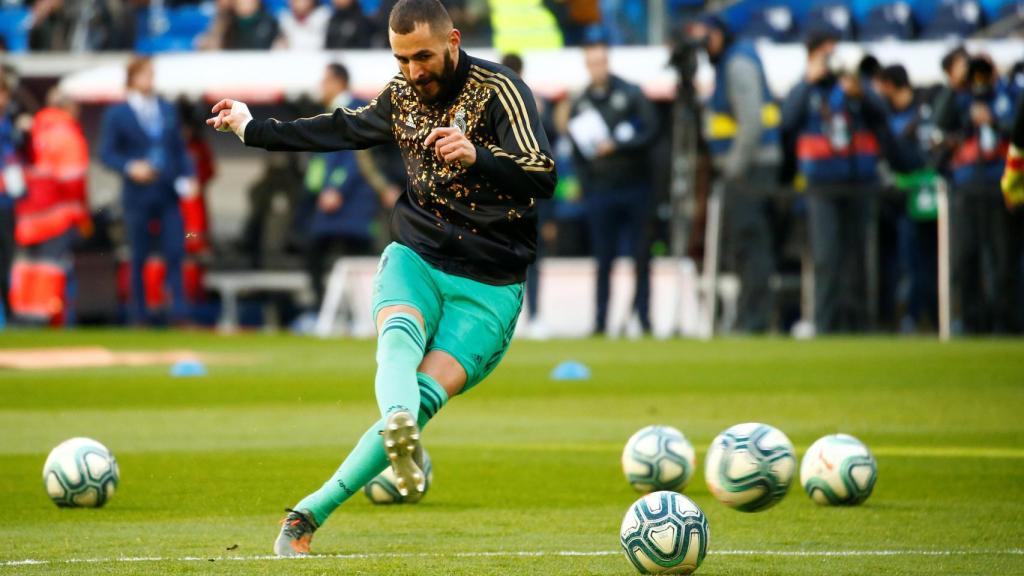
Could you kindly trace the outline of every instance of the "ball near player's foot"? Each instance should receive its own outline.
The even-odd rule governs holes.
[[[408,499],[400,493],[397,487],[397,479],[390,465],[380,474],[365,485],[363,490],[365,495],[372,503],[381,505],[392,504],[413,503],[417,501]],[[432,467],[432,462],[427,451],[422,449],[422,459],[419,463],[426,479],[423,495],[429,490],[433,480]]]
[[[119,468],[116,460],[110,451],[102,444],[89,438],[77,437],[63,442],[51,451],[44,465],[43,474],[43,481],[48,494],[58,507],[101,507],[114,495],[119,479]]]
[[[695,465],[695,453],[692,445],[680,431],[670,426],[648,426],[638,431],[628,440],[622,455],[622,467],[627,480],[638,492],[647,493],[660,490],[682,491],[692,476]]]
[[[835,434],[819,438],[808,450],[801,461],[800,478],[801,484],[812,500],[823,505],[856,505],[865,501],[871,494],[877,478],[877,464],[868,447],[856,438],[846,434]]]
[[[781,431],[769,425],[757,423],[746,423],[733,426],[720,434],[713,441],[706,456],[705,477],[708,488],[719,501],[735,509],[746,512],[754,512],[768,509],[776,504],[786,495],[796,468],[796,461],[792,443]]]
[[[620,541],[628,559],[641,574],[690,574],[700,566],[707,552],[709,537],[708,522],[702,510],[688,497],[669,491],[660,491],[646,495],[635,502],[626,513],[620,528]]]

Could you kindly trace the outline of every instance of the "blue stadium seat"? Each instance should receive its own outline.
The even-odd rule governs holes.
[[[165,52],[175,52],[192,51],[194,48],[194,36],[188,36],[162,35],[160,36],[150,36],[138,38],[136,42],[136,51],[142,54],[153,54]]]
[[[753,11],[747,24],[740,32],[740,36],[749,39],[760,40],[764,39],[776,42],[785,42],[793,39],[795,30],[794,15],[792,9],[785,5],[770,5],[761,7]]]
[[[805,32],[812,30],[830,30],[843,40],[850,40],[854,38],[854,26],[852,14],[850,8],[845,2],[835,1],[817,4],[811,7],[807,14],[802,27]]]
[[[1014,16],[1024,19],[1024,0],[1011,0],[998,5],[986,6],[986,14],[989,20],[993,22],[997,20]]]
[[[194,39],[208,28],[214,15],[213,5],[185,6],[170,8],[157,13],[148,9],[140,10],[137,15],[137,34],[135,46],[137,51],[149,54],[168,51],[191,51],[194,47]]]
[[[866,41],[875,41],[891,39],[898,40],[905,40],[913,38],[915,30],[915,25],[912,8],[908,2],[898,1],[887,4],[877,5],[870,9],[859,27],[859,39]]]
[[[214,5],[206,5],[192,6],[186,5],[175,8],[168,8],[159,12],[155,12],[149,9],[139,10],[136,19],[136,28],[135,49],[143,53],[150,54],[169,51],[185,51],[194,49],[196,37],[206,32],[214,15]]]
[[[264,8],[270,13],[276,15],[283,11],[288,10],[288,0],[264,0]]]
[[[194,37],[205,32],[214,16],[213,6],[208,5],[204,6],[184,6],[166,11],[169,25],[168,34],[179,36],[189,36]]]
[[[28,36],[30,17],[29,11],[21,7],[0,8],[0,35],[5,39],[9,52],[25,52],[28,48]]]
[[[924,25],[921,38],[934,40],[954,38],[963,38],[969,36],[981,28],[984,22],[981,6],[976,0],[943,0],[936,5],[931,18]]]

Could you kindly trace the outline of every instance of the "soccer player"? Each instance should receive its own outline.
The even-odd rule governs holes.
[[[508,68],[469,56],[460,49],[461,38],[444,7],[436,0],[399,0],[389,15],[390,46],[401,70],[369,105],[289,122],[253,119],[244,103],[227,99],[214,105],[208,124],[219,130],[234,132],[246,145],[268,149],[326,151],[364,148],[394,140],[401,149],[410,186],[394,208],[391,224],[396,241],[384,250],[374,283],[373,310],[378,332],[376,393],[381,419],[370,427],[332,477],[322,487],[289,510],[273,550],[282,557],[308,554],[313,533],[337,507],[390,464],[397,478],[397,489],[411,502],[422,496],[425,478],[421,466],[420,431],[450,398],[478,384],[496,367],[509,345],[522,303],[524,275],[536,249],[535,198],[551,198],[556,182],[554,162],[529,88]]]

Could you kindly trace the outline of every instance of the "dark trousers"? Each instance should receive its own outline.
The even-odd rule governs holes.
[[[10,274],[15,252],[15,229],[14,208],[0,208],[0,313],[6,317],[10,317],[9,310],[8,294],[10,286]]]
[[[176,201],[167,201],[163,203],[126,209],[125,226],[131,254],[131,292],[129,306],[129,321],[134,324],[145,323],[147,318],[143,277],[143,271],[146,260],[152,248],[153,232],[151,228],[153,222],[157,222],[159,229],[159,247],[166,269],[166,281],[172,298],[171,317],[174,321],[187,321],[188,311],[183,284],[182,267],[184,252],[184,227],[179,205]]]
[[[742,284],[738,305],[738,329],[742,332],[763,332],[769,329],[773,304],[773,298],[770,286],[770,279],[775,270],[775,259],[770,220],[770,201],[765,197],[752,192],[756,183],[743,182],[726,185],[723,215],[725,236],[723,243],[729,267],[736,271]]]
[[[808,190],[809,228],[810,243],[814,264],[814,318],[816,330],[820,334],[866,329],[868,321],[865,252],[868,200],[854,194],[838,194],[817,192],[813,188]]]
[[[529,265],[527,270],[526,287],[526,298],[528,319],[532,321],[537,319],[539,307],[538,298],[539,300],[539,264],[542,257],[541,243],[539,241],[535,261]]]
[[[372,248],[372,240],[368,238],[363,238],[344,236],[317,236],[310,238],[306,252],[306,264],[315,296],[316,310],[322,305],[325,292],[325,273],[328,262],[340,257],[371,254]]]
[[[606,328],[612,266],[616,256],[625,251],[632,256],[635,268],[635,285],[634,306],[644,330],[649,332],[650,252],[648,229],[650,193],[645,187],[588,193],[586,203],[592,252],[598,262],[597,277],[595,330],[602,333]]]
[[[993,190],[988,193],[956,191],[953,201],[952,218],[953,284],[963,329],[969,333],[1020,333],[1024,328],[1024,303],[1021,299],[1021,259],[1024,248],[1024,212],[1018,210],[1012,213],[1007,210],[1001,197]]]
[[[919,325],[927,317],[937,325],[938,315],[938,260],[937,222],[933,221],[908,221],[909,235],[909,257],[910,291],[907,309],[907,316]]]

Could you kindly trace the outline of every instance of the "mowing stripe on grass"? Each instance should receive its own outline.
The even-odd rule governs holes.
[[[896,457],[949,458],[1013,459],[1024,459],[1024,449],[1018,448],[951,446],[868,446],[875,456]],[[623,445],[610,443],[558,443],[550,444],[516,443],[467,444],[455,443],[438,443],[437,446],[466,448],[475,447],[491,451],[498,450],[533,452],[603,452],[614,453],[621,452]],[[804,453],[809,446],[796,446],[797,453]],[[702,448],[694,446],[699,454],[706,451]]]
[[[345,560],[415,558],[475,558],[498,557],[514,558],[555,557],[599,557],[621,555],[621,550],[606,551],[510,551],[431,553],[380,553],[312,555],[298,558],[285,558],[269,555],[200,557],[196,556],[173,557],[158,557],[77,558],[57,560],[28,559],[1,561],[0,566],[8,567],[43,565],[118,563],[242,561],[253,561],[322,560],[326,559]],[[709,550],[709,555],[736,556],[811,557],[872,557],[905,556],[940,557],[965,556],[1023,556],[1024,549],[1004,549],[1000,550],[781,550]]]

